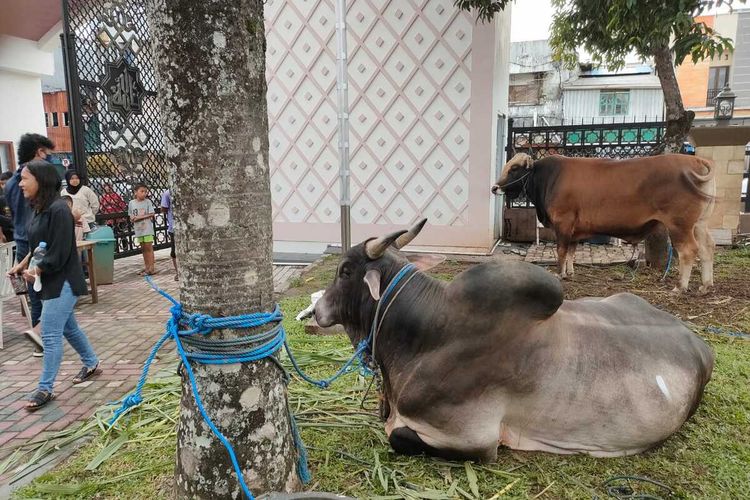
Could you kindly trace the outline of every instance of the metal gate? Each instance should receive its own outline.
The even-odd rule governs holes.
[[[508,122],[508,142],[506,148],[508,158],[519,152],[529,153],[535,160],[551,155],[556,154],[572,157],[630,158],[659,154],[663,148],[662,140],[666,126],[666,122],[650,122],[582,124],[574,125],[514,127],[512,117]],[[506,206],[510,208],[531,207],[531,203],[525,199],[519,198],[512,200],[506,199]]]
[[[169,186],[168,173],[156,94],[156,80],[153,57],[153,46],[146,18],[145,0],[63,0],[64,30],[62,40],[67,87],[69,94],[75,164],[80,175],[99,196],[102,203],[97,223],[110,225],[114,230],[116,241],[115,257],[122,257],[138,253],[139,249],[134,243],[133,228],[127,213],[127,203],[133,196],[132,188],[137,183],[147,184],[154,207],[159,207],[161,194]],[[165,216],[158,213],[155,223],[155,248],[169,247]]]

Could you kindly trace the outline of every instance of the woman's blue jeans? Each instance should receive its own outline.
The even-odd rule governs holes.
[[[79,355],[84,366],[88,368],[97,367],[98,359],[87,337],[77,324],[74,313],[74,307],[78,299],[73,293],[68,282],[65,282],[58,298],[42,301],[41,328],[41,335],[44,348],[43,367],[39,383],[38,389],[42,391],[51,392],[62,361],[63,349],[63,337],[69,342]]]

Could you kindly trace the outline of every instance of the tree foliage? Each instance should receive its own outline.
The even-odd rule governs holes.
[[[454,5],[462,10],[470,10],[474,9],[477,15],[477,19],[481,21],[488,22],[493,19],[494,15],[505,9],[505,8],[512,0],[454,0]]]
[[[694,62],[713,57],[733,48],[732,40],[722,36],[704,23],[694,21],[695,17],[712,8],[732,4],[734,0],[552,0],[555,10],[550,41],[556,58],[571,67],[578,63],[578,48],[583,47],[591,54],[595,61],[616,69],[624,64],[626,57],[632,50],[644,58],[653,56],[657,48],[669,46],[678,65],[688,57]],[[478,20],[489,21],[509,4],[512,0],[455,0],[454,4],[462,10],[475,10]],[[737,0],[743,4],[747,0]]]
[[[596,62],[602,63],[611,68],[618,68],[624,64],[626,56],[632,51],[645,58],[653,56],[661,47],[669,47],[678,65],[688,57],[695,63],[733,49],[732,40],[722,36],[703,22],[696,22],[694,18],[711,8],[732,2],[724,0],[553,0],[555,11],[552,25],[550,42],[555,58],[571,66],[578,63],[578,48],[582,47],[590,53]]]

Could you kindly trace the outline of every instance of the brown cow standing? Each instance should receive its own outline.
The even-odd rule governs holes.
[[[506,164],[497,182],[492,188],[493,194],[501,190],[512,199],[524,194],[535,204],[538,218],[545,227],[552,227],[556,233],[559,273],[562,278],[573,275],[573,261],[577,242],[601,234],[617,237],[634,244],[643,240],[660,222],[668,229],[671,241],[679,256],[680,281],[674,291],[686,291],[696,256],[700,257],[702,282],[699,292],[704,293],[713,285],[713,264],[714,242],[708,231],[706,222],[714,207],[715,186],[713,164],[699,157],[675,154],[621,160],[551,156],[535,161],[528,154],[518,153]]]

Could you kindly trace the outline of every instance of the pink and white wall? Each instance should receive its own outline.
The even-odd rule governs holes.
[[[420,245],[484,252],[494,244],[495,207],[489,191],[496,161],[497,115],[507,113],[510,10],[488,24],[476,24],[474,14],[458,11],[450,0],[348,0],[348,29],[352,242],[407,226],[425,216],[430,220],[419,241]],[[274,213],[274,240],[280,242],[338,243],[340,238],[336,92],[335,21],[334,0],[269,0],[266,4],[267,65],[271,183]]]

